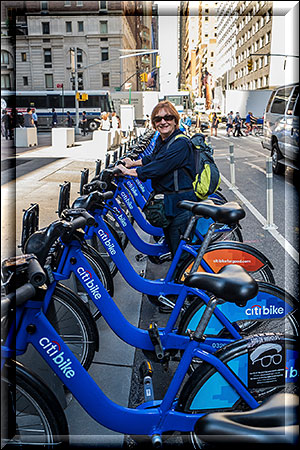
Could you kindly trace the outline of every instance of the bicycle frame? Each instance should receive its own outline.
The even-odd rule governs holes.
[[[40,302],[29,301],[22,307],[23,313],[18,328],[16,339],[16,347],[26,350],[27,345],[31,343],[45,361],[91,417],[99,423],[108,428],[117,432],[135,435],[147,435],[151,436],[165,432],[174,431],[186,432],[193,431],[196,421],[205,413],[195,414],[189,414],[176,411],[176,396],[193,358],[200,358],[215,367],[224,378],[246,402],[251,409],[260,406],[236,375],[229,369],[216,357],[205,350],[205,344],[190,339],[164,397],[161,401],[150,401],[135,409],[120,406],[109,399],[82,366],[54,329],[40,309]],[[2,349],[2,359],[10,356],[10,341]]]

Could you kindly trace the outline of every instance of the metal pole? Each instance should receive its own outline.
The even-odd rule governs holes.
[[[74,50],[74,56],[75,74],[75,109],[76,113],[75,126],[75,134],[80,134],[79,123],[79,102],[76,96],[77,96],[78,88],[78,81],[77,62],[77,47],[75,47]]]
[[[266,165],[267,197],[267,221],[265,225],[262,227],[265,229],[275,229],[279,228],[273,223],[273,180],[272,159],[272,157],[267,157],[266,160]]]
[[[235,184],[235,169],[234,152],[234,146],[232,143],[229,145],[230,161],[230,169],[231,181],[231,185],[232,185],[230,189],[238,189]]]

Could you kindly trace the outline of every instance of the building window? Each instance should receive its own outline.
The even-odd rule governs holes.
[[[78,32],[83,32],[84,30],[84,23],[83,21],[79,21],[77,22],[78,26]]]
[[[104,38],[100,38],[100,40],[101,42],[108,41],[108,38],[106,37],[102,37]]]
[[[71,5],[71,1],[69,0],[65,0],[64,5],[66,7],[70,7]]]
[[[51,49],[44,49],[44,67],[47,68],[52,68],[52,56]]]
[[[107,1],[100,1],[100,9],[103,9],[101,10],[106,9],[107,9]]]
[[[77,48],[77,63],[79,64],[83,63],[83,53],[82,49]]]
[[[21,55],[21,60],[22,62],[26,62],[27,60],[27,53],[26,52],[22,52]]]
[[[1,74],[1,89],[7,89],[7,90],[11,89],[10,75],[8,74]]]
[[[6,51],[1,51],[1,64],[8,65],[9,63],[9,53]]]
[[[106,21],[100,21],[100,34],[107,34],[108,30],[108,22]]]
[[[28,77],[27,76],[23,76],[23,86],[28,86]]]
[[[66,32],[69,33],[67,32],[72,32],[72,22],[68,22],[70,21],[66,22]]]
[[[54,85],[53,80],[53,74],[45,74],[45,85],[46,89],[53,89]]]
[[[108,87],[110,86],[109,77],[109,73],[102,73],[102,86],[104,87]]]
[[[77,1],[76,4],[77,7],[82,7],[83,5],[83,1],[81,0],[82,1]]]
[[[50,34],[50,22],[42,22],[42,34]]]
[[[107,61],[109,58],[108,48],[101,48],[101,61]]]
[[[44,11],[48,11],[48,1],[41,1],[41,10]]]

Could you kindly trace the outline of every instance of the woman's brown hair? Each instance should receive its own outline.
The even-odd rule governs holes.
[[[179,127],[179,122],[180,118],[179,114],[176,109],[172,103],[166,100],[158,103],[154,108],[151,114],[151,121],[152,125],[156,130],[156,126],[153,120],[155,116],[159,115],[160,110],[164,108],[165,109],[167,110],[169,114],[174,116],[177,130]]]

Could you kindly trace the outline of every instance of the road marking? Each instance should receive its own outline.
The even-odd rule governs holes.
[[[251,162],[245,162],[247,161],[243,162],[248,165],[252,168],[256,168],[256,169],[264,174],[266,174],[266,170],[256,165]]]
[[[264,227],[267,223],[266,219],[262,215],[239,191],[238,189],[231,184],[229,180],[221,174],[221,178],[224,182],[234,193],[243,203]],[[294,260],[299,265],[299,254],[289,242],[275,229],[266,229],[277,241]]]

